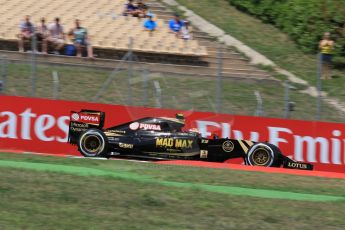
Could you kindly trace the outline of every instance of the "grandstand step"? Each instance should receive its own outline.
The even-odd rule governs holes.
[[[193,38],[199,40],[200,42],[204,41],[217,42],[217,39],[211,36],[207,36],[198,32],[194,31],[193,32]]]
[[[207,57],[187,57],[172,55],[162,55],[142,52],[140,53],[135,52],[135,54],[139,60],[149,62],[173,63],[176,64],[190,64],[200,66],[207,66],[210,64],[207,62],[216,63],[216,55],[211,56]],[[121,51],[101,49],[95,49],[95,53],[98,54],[98,58],[113,59],[120,59],[124,56],[127,51]],[[243,64],[247,64],[246,60],[237,57],[230,54],[224,53],[223,56],[223,63],[229,62],[235,64],[241,65]],[[2,41],[0,44],[0,50],[5,50],[17,51],[17,42],[13,41]]]
[[[241,55],[239,54],[227,51],[224,51],[220,53],[223,59],[224,58],[236,60],[239,60],[247,62],[249,62],[249,60]],[[208,54],[207,57],[214,58],[218,58],[219,54],[218,50],[213,50],[215,51],[208,50]]]
[[[223,65],[230,64],[230,65],[243,66],[251,66],[255,68],[256,68],[255,66],[251,64],[245,59],[236,58],[230,57],[224,57],[221,59],[223,64]],[[201,58],[199,59],[201,60],[199,61],[208,63],[208,66],[215,65],[215,64],[218,65],[219,61],[219,60],[217,57],[213,57],[210,56]]]
[[[218,68],[218,58],[216,53],[212,56],[199,58],[197,57],[185,57],[177,56],[169,55],[171,56],[146,53],[139,53],[135,52],[136,57],[141,61],[146,62],[168,64],[172,64],[188,66],[189,65],[207,67],[215,69]],[[246,59],[240,58],[236,55],[229,53],[223,53],[222,63],[224,69],[228,68],[233,70],[233,69],[237,70],[240,69],[240,72],[258,70],[248,63]],[[97,50],[96,48],[96,53],[100,54],[99,57],[105,59],[115,59],[119,60],[125,55],[126,51],[102,50],[103,49]],[[9,44],[5,46],[8,47],[12,46],[12,50],[16,50],[16,44]]]
[[[240,59],[244,59],[249,60],[245,58],[241,54],[234,51],[226,48],[227,47],[222,46],[221,50],[220,50],[223,55],[227,55],[231,57]],[[217,56],[218,51],[219,53],[219,48],[220,46],[208,46],[202,45],[206,47],[208,52],[208,56]]]
[[[212,68],[196,66],[176,65],[168,64],[141,62],[132,63],[133,70],[140,71],[147,69],[151,72],[157,72],[182,75],[205,76],[216,76],[217,72],[217,68]],[[116,68],[121,61],[117,60],[103,59],[96,59],[80,58],[63,56],[53,55],[37,55],[37,63],[42,64],[48,64],[69,65],[86,67],[97,68],[101,68],[112,69]],[[262,71],[255,71],[236,69],[225,68],[222,74],[223,77],[252,79],[272,81],[278,81],[271,77]],[[23,60],[27,60],[28,65],[29,64],[31,55],[30,53],[23,53],[7,51],[0,51],[0,55],[5,55],[8,59],[14,62],[18,62],[23,63]],[[122,69],[127,69],[129,62],[123,62]]]
[[[228,69],[243,69],[255,71],[258,71],[258,68],[252,65],[248,64],[241,64],[229,62],[223,62],[222,66],[223,66],[224,69],[230,68]],[[213,68],[218,68],[219,64],[219,63],[215,61],[216,62],[209,62],[209,63],[208,67]],[[261,72],[260,69],[259,71]]]

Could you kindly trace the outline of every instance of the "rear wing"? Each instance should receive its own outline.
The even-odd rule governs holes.
[[[92,128],[102,129],[104,125],[105,117],[105,113],[100,111],[90,110],[81,110],[80,112],[72,111],[70,113],[69,131],[68,136],[68,142],[72,144],[76,144],[79,138],[80,134],[89,129]]]

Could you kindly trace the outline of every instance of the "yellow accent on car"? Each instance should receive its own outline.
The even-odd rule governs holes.
[[[253,145],[255,144],[251,141],[247,140],[244,141],[251,147]]]
[[[238,141],[240,145],[246,154],[248,151],[248,147],[241,141],[243,140],[238,140]]]

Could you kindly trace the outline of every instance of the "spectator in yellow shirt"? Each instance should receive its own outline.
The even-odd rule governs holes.
[[[333,55],[334,41],[331,39],[330,34],[329,32],[325,32],[322,40],[320,41],[319,46],[320,51],[321,55],[322,75],[322,79],[329,79],[330,77],[331,71],[331,67]]]

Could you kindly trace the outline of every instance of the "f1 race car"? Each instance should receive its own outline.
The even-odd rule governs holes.
[[[103,128],[105,119],[105,112],[86,110],[82,110],[79,112],[72,111],[70,117],[68,141],[71,144],[77,145],[81,154],[86,157],[104,157],[108,158],[112,156],[134,158],[143,158],[153,160],[180,159],[187,160],[196,160],[216,162],[223,162],[229,159],[236,158],[243,158],[246,165],[271,167],[280,167],[307,170],[312,170],[314,166],[308,163],[297,162],[283,155],[278,147],[272,144],[265,142],[255,142],[247,140],[241,140],[225,138],[203,138],[197,130],[182,131],[186,121],[182,114],[177,114],[175,118],[161,117],[148,117],[107,128]]]

